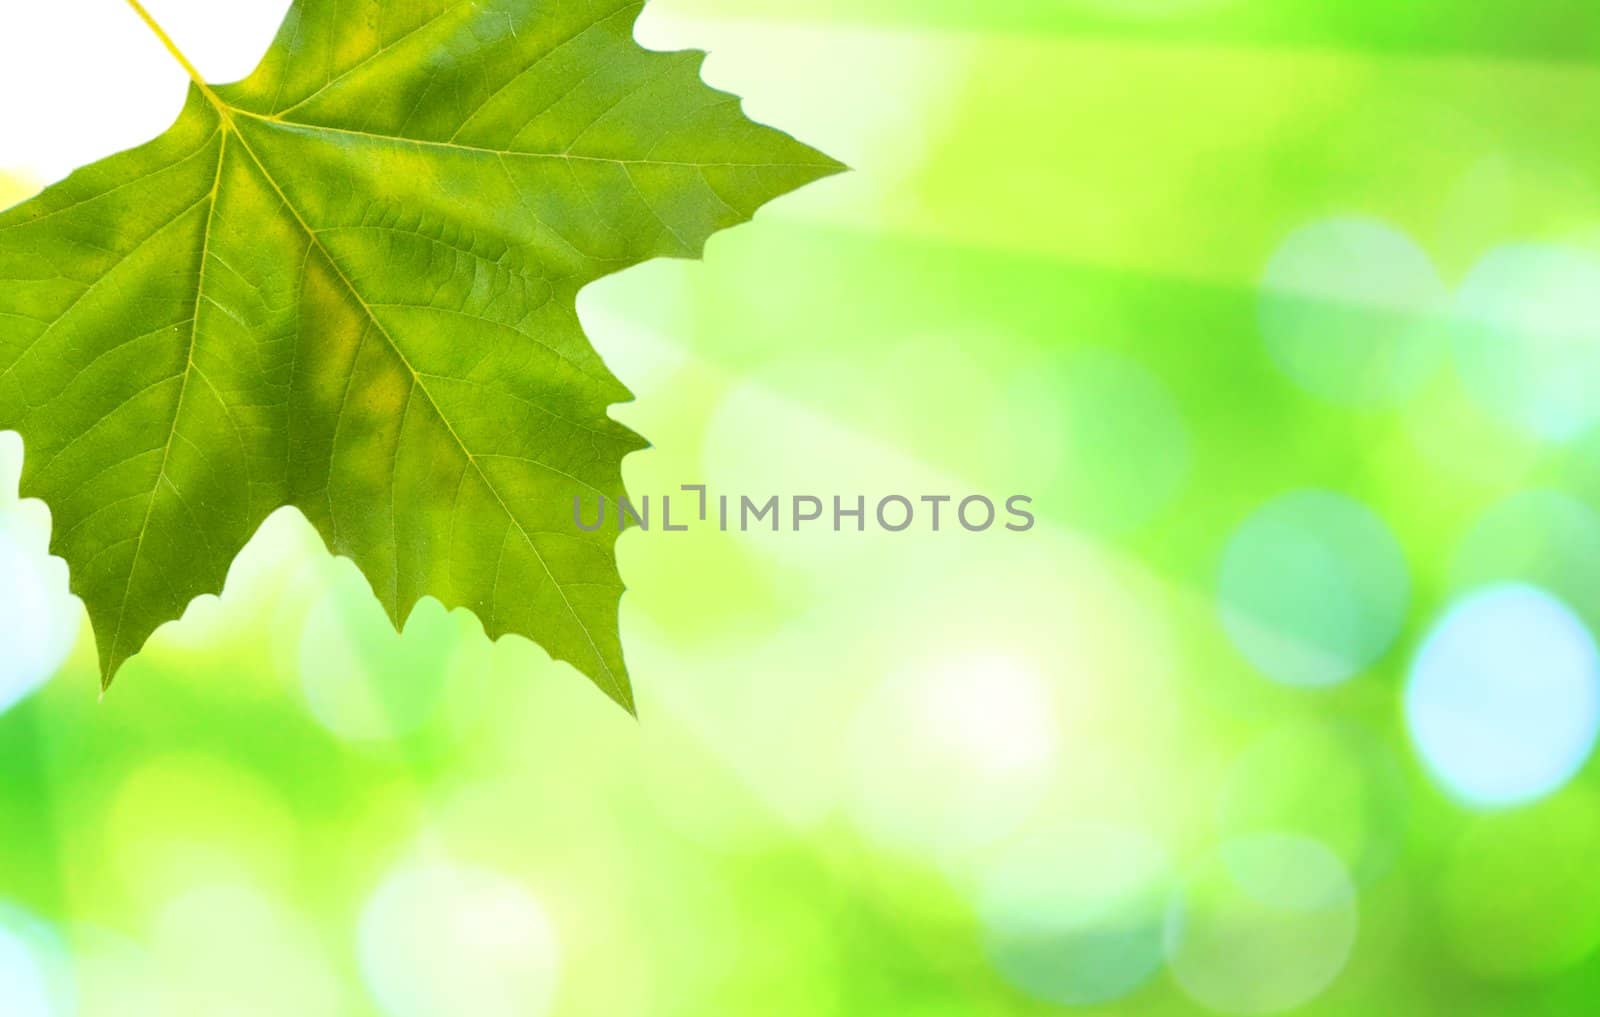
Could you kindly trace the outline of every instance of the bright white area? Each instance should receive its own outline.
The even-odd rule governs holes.
[[[45,3],[7,4],[0,11],[0,173],[26,177],[41,185],[54,182],[79,167],[149,140],[164,132],[181,110],[189,84],[185,73],[125,0],[51,0]],[[268,48],[289,6],[289,0],[146,0],[146,6],[209,81],[224,82],[248,76]]]

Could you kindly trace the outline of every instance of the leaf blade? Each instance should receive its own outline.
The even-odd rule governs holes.
[[[749,219],[764,202],[842,167],[792,138],[744,119],[738,101],[703,84],[698,53],[651,54],[631,39],[638,3],[416,0],[385,4],[298,0],[264,65],[243,83],[214,89],[199,82],[181,119],[163,139],[85,171],[0,219],[0,343],[0,425],[23,431],[34,482],[23,489],[57,510],[57,542],[94,621],[106,683],[160,624],[177,616],[194,596],[219,591],[229,562],[273,508],[299,507],[334,551],[356,561],[398,627],[423,595],[477,613],[491,638],[521,633],[575,666],[629,711],[634,704],[617,625],[621,593],[613,528],[587,533],[571,524],[573,497],[622,497],[622,458],[646,444],[608,412],[630,395],[590,346],[575,313],[578,290],[600,277],[655,256],[698,256],[713,232]],[[102,371],[67,404],[33,404],[55,375],[50,356],[107,355],[144,343],[156,369]],[[157,260],[138,253],[153,208],[172,216]],[[51,472],[79,444],[95,455]],[[101,466],[117,481],[96,487]]]

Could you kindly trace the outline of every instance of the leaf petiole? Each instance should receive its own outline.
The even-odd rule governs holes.
[[[209,87],[197,69],[171,37],[139,0],[127,0],[128,4],[159,39],[176,61],[180,64],[196,86],[202,91],[211,103],[221,109],[222,104]]]

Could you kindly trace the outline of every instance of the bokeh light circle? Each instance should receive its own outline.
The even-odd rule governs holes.
[[[1600,258],[1579,250],[1547,245],[1504,246],[1489,253],[1470,271],[1458,291],[1454,328],[1454,354],[1463,385],[1481,404],[1530,435],[1549,441],[1566,441],[1578,437],[1600,419]]]
[[[1527,583],[1556,596],[1591,623],[1600,617],[1600,513],[1572,496],[1555,490],[1523,490],[1494,505],[1479,518],[1454,554],[1449,574],[1450,589],[1457,593],[1503,583]]]
[[[1534,800],[1564,785],[1590,756],[1600,725],[1600,655],[1590,632],[1565,604],[1536,587],[1511,584],[1489,588],[1462,599],[1432,630],[1413,661],[1405,694],[1405,715],[1413,740],[1430,771],[1457,797],[1476,806],[1507,806]]]
[[[1082,350],[1069,357],[1060,375],[1049,378],[1051,390],[1042,398],[1023,402],[1048,403],[1060,424],[1046,439],[1045,453],[1060,460],[1054,473],[1066,487],[1051,497],[1063,505],[1072,523],[1107,533],[1129,533],[1153,519],[1180,494],[1190,474],[1191,453],[1189,433],[1178,404],[1162,380],[1139,362],[1111,350]]]
[[[477,1017],[537,1017],[549,1010],[557,981],[558,963],[556,935],[540,904],[520,884],[500,873],[442,862],[404,863],[388,874],[366,904],[359,921],[358,952],[362,974],[386,1017],[450,1017],[467,1012]]]
[[[151,910],[195,889],[213,885],[253,884],[280,885],[291,876],[301,833],[294,811],[282,788],[256,769],[238,765],[219,754],[192,752],[147,755],[118,779],[97,830],[107,846],[99,857],[102,869],[124,887],[130,899]]]
[[[1047,688],[1035,665],[1011,654],[977,650],[936,659],[889,676],[858,710],[853,735],[855,775],[852,811],[857,823],[879,844],[949,862],[980,846],[995,843],[1019,829],[1048,791],[1059,755],[1060,735]]]
[[[162,975],[149,948],[124,933],[114,932],[97,925],[80,923],[71,930],[73,948],[71,962],[77,993],[75,1017],[175,1017],[170,998],[173,994],[170,981],[164,994]]]
[[[53,676],[71,651],[77,633],[79,617],[77,606],[68,593],[66,565],[58,560],[47,556],[42,549],[28,548],[0,514],[0,712],[10,708]]]
[[[978,904],[987,950],[997,970],[1012,986],[1038,1000],[1068,1006],[1103,1003],[1128,995],[1149,980],[1163,962],[1162,931],[1174,884],[1166,852],[1146,835],[1114,826],[1082,825],[1028,837],[1008,847],[983,868],[978,887]]]
[[[15,433],[0,434],[0,714],[10,708],[48,680],[59,669],[74,646],[80,623],[80,608],[69,592],[66,563],[47,554],[48,537],[41,522],[36,533],[27,514],[12,498],[22,464],[23,448]]]
[[[1233,643],[1256,668],[1277,681],[1296,686],[1327,686],[1344,680],[1372,665],[1391,645],[1403,625],[1411,590],[1402,550],[1382,520],[1358,502],[1331,492],[1299,491],[1278,498],[1257,511],[1236,530],[1226,548],[1220,573],[1219,596],[1222,623]]]
[[[53,935],[41,921],[9,905],[0,904],[0,1012],[9,1017],[58,1017],[68,1012],[70,1002],[63,983],[60,948]]]
[[[168,1013],[238,1017],[336,1017],[351,1011],[343,999],[345,994],[324,945],[303,913],[292,907],[293,895],[248,880],[202,883],[172,896],[154,915],[149,932],[151,964],[159,976]]]
[[[1298,1006],[1322,993],[1343,969],[1356,939],[1358,920],[1355,890],[1345,869],[1331,849],[1310,838],[1282,833],[1263,833],[1230,839],[1188,877],[1168,916],[1164,936],[1169,967],[1176,981],[1194,1000],[1216,1011],[1237,1014],[1275,1014]]]
[[[1283,372],[1303,389],[1331,401],[1358,406],[1390,405],[1416,392],[1438,365],[1446,348],[1447,291],[1428,255],[1405,234],[1383,222],[1340,217],[1315,223],[1292,232],[1269,259],[1261,285],[1259,323],[1266,349]]]

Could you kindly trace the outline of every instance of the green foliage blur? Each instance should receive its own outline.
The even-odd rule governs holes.
[[[630,491],[657,496],[700,482],[718,494],[1033,496],[1032,532],[633,532],[620,539],[623,637],[640,704],[637,723],[524,640],[488,644],[476,620],[427,602],[397,636],[362,579],[291,512],[272,517],[231,573],[227,590],[160,631],[102,702],[87,625],[57,670],[47,647],[58,614],[80,627],[38,503],[0,505],[0,698],[19,698],[0,718],[0,1011],[25,1017],[173,1015],[822,1015],[1587,1014],[1600,1005],[1600,803],[1592,755],[1600,693],[1600,165],[1600,11],[1569,3],[1216,0],[797,0],[658,0],[640,25],[647,46],[710,48],[707,80],[856,169],[779,203],[709,246],[705,263],[655,262],[589,288],[579,307],[595,346],[639,398],[613,413],[654,443],[624,463]],[[0,481],[12,492],[21,443],[6,439]]]

